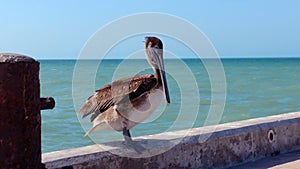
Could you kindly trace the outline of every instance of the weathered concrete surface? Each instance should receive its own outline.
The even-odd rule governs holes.
[[[289,153],[281,154],[277,156],[273,156],[261,159],[253,162],[249,162],[244,164],[233,167],[227,168],[230,169],[299,169],[300,167],[300,151],[298,150],[299,151],[294,151]]]
[[[265,157],[272,156],[300,149],[300,112],[291,113],[248,120],[212,126],[209,126],[174,132],[162,133],[160,134],[134,138],[139,140],[147,150],[140,155],[131,150],[126,148],[121,142],[114,142],[103,144],[99,144],[85,147],[42,154],[42,160],[46,167],[53,168],[71,167],[76,168],[170,168],[225,168],[248,162],[257,160]]]
[[[40,106],[40,95],[39,72],[39,62],[29,57],[17,54],[4,53],[0,54],[0,168],[28,169],[41,168],[41,129]]]

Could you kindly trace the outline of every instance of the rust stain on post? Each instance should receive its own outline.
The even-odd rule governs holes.
[[[17,54],[5,53],[0,53],[0,168],[26,168],[30,169],[41,168],[41,127],[40,104],[39,64],[40,63],[29,57]]]

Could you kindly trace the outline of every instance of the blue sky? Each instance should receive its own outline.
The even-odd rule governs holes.
[[[0,23],[0,52],[14,52],[28,55],[38,59],[52,59],[77,58],[81,49],[89,38],[98,30],[112,21],[128,15],[144,12],[159,12],[166,13],[180,17],[192,23],[205,33],[215,47],[220,56],[243,57],[289,57],[300,56],[300,1],[294,0],[247,0],[243,1],[231,0],[182,1],[176,0],[162,0],[143,1],[139,0],[125,1],[98,1],[94,0],[88,1],[74,1],[69,0],[61,1],[56,0],[48,1],[20,1],[12,0],[8,1],[0,0],[1,8]],[[169,51],[174,50],[170,47]]]

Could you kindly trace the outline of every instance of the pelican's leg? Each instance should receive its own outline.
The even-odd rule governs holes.
[[[129,131],[125,126],[123,129],[123,134],[125,141],[125,145],[129,147],[134,149],[137,153],[141,153],[145,150],[147,150],[137,142],[133,141],[131,137],[131,135]]]
[[[131,133],[130,135],[129,129],[128,131],[126,127],[124,127],[123,130],[123,135],[126,143],[131,142],[132,142]]]

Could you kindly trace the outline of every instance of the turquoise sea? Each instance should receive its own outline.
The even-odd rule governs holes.
[[[165,66],[171,98],[171,104],[165,107],[165,101],[158,109],[146,122],[138,125],[131,130],[133,136],[147,135],[170,131],[219,123],[223,123],[291,112],[300,111],[300,58],[283,58],[273,59],[269,58],[267,59],[222,59],[221,61],[224,71],[225,81],[211,81],[211,72],[207,71],[207,64],[214,65],[214,59],[204,62],[198,59],[189,59],[177,60],[173,59],[165,60]],[[93,94],[95,90],[103,85],[121,77],[128,77],[140,73],[152,73],[146,60],[104,60],[99,64],[99,60],[87,60],[83,61],[69,60],[40,60],[40,72],[41,96],[51,96],[55,98],[56,102],[56,107],[52,110],[46,110],[42,111],[42,153],[94,144],[100,142],[104,142],[122,139],[122,134],[114,131],[103,131],[92,134],[91,137],[83,137],[86,129],[92,126],[87,119],[82,121],[77,118],[76,112],[88,97]],[[222,98],[226,96],[224,112],[222,110]],[[220,107],[215,111],[210,111],[212,107]],[[77,73],[73,73],[76,67]],[[226,91],[220,89],[224,87]],[[96,70],[94,66],[98,66]],[[221,70],[216,68],[217,71]]]

